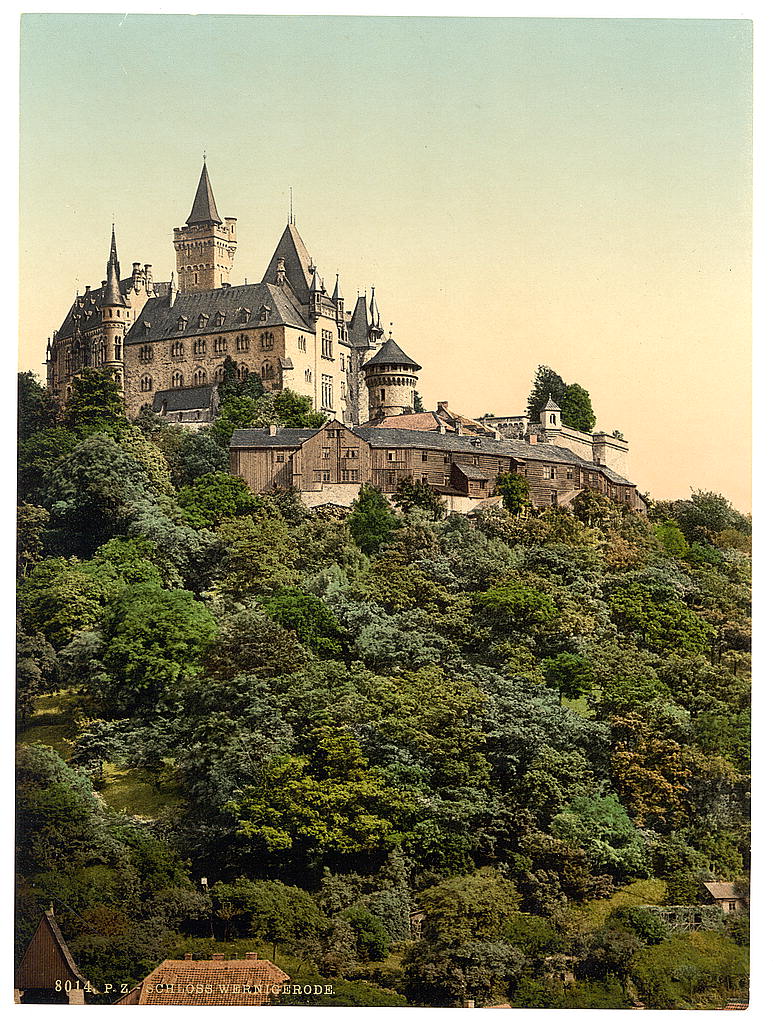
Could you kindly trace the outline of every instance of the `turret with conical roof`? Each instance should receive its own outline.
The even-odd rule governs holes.
[[[110,251],[107,266],[107,277],[102,292],[101,308],[102,320],[102,341],[95,353],[94,362],[112,369],[119,386],[123,387],[124,336],[131,323],[131,315],[120,287],[120,265],[118,259],[115,235],[115,224],[112,228]]]
[[[376,354],[366,361],[362,367],[368,394],[368,409],[370,421],[382,419],[386,416],[394,416],[413,411],[419,371],[422,367],[403,351],[389,333],[389,337]]]
[[[190,214],[184,227],[174,229],[174,245],[177,256],[177,273],[181,293],[217,289],[229,283],[237,243],[235,226],[236,218],[221,218],[218,212],[205,160],[203,165]]]
[[[562,426],[561,419],[561,408],[553,399],[552,395],[548,395],[548,399],[543,407],[540,411],[540,422],[542,427],[547,431],[560,431]]]

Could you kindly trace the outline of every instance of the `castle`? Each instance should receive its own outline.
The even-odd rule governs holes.
[[[207,168],[204,162],[189,218],[173,232],[177,271],[170,282],[154,282],[150,264],[134,263],[131,276],[122,280],[114,230],[102,287],[77,296],[62,324],[49,341],[46,356],[48,385],[59,403],[66,401],[74,379],[85,366],[102,367],[112,371],[123,393],[127,415],[132,419],[147,407],[171,420],[195,426],[210,422],[216,412],[217,392],[227,355],[234,359],[241,379],[255,372],[269,392],[287,388],[311,398],[315,408],[354,426],[382,411],[392,413],[413,409],[418,364],[406,357],[394,340],[385,339],[375,291],[358,296],[353,309],[347,312],[337,276],[331,295],[290,216],[260,283],[231,286],[229,279],[237,246],[236,219],[219,215]]]
[[[325,413],[328,421],[320,430],[256,429],[236,431],[231,443],[231,469],[259,492],[278,486],[296,486],[309,505],[350,502],[363,482],[375,483],[389,494],[404,477],[427,483],[446,496],[450,508],[466,509],[495,496],[497,475],[506,471],[526,475],[535,504],[565,504],[584,487],[592,487],[633,508],[643,508],[641,497],[626,476],[628,443],[617,434],[585,433],[562,426],[560,406],[549,399],[535,424],[525,416],[470,418],[451,412],[444,401],[432,412],[417,411],[418,365],[383,328],[374,289],[358,296],[352,310],[346,310],[338,276],[330,294],[297,229],[292,212],[260,282],[233,286],[229,280],[237,245],[236,218],[220,216],[205,161],[189,217],[173,234],[177,270],[169,282],[154,282],[151,264],[133,263],[131,277],[121,277],[114,227],[102,287],[78,295],[46,347],[47,384],[60,406],[71,394],[73,380],[88,366],[112,372],[121,392],[129,419],[148,409],[168,420],[195,429],[212,422],[218,410],[218,387],[230,356],[240,380],[256,373],[269,393],[288,389],[310,398],[314,409]]]

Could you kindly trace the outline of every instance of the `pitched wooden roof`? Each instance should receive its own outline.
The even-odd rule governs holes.
[[[79,970],[55,920],[53,910],[48,910],[43,915],[25,951],[15,975],[15,986],[19,989],[54,989],[56,981],[78,983],[85,989],[87,982]]]

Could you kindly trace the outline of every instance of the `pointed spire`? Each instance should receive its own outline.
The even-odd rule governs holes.
[[[333,302],[337,302],[341,298],[339,290],[339,275],[337,272],[335,285],[333,293],[331,297]]]
[[[189,226],[196,224],[213,223],[219,224],[223,222],[218,214],[205,160],[203,165],[192,209],[186,223]]]
[[[322,292],[324,288],[316,268],[315,266],[311,268],[312,270],[312,278],[310,286],[310,292]]]
[[[375,286],[372,286],[371,300],[369,308],[370,319],[372,327],[380,327],[380,314],[375,297]]]
[[[112,229],[110,252],[107,267],[107,278],[103,293],[102,306],[121,306],[125,305],[120,289],[120,266],[118,261],[114,223]]]

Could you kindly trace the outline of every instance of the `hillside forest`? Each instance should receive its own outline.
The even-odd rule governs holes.
[[[750,585],[751,521],[719,494],[698,490],[688,499],[652,502],[645,517],[586,490],[567,508],[534,509],[522,487],[503,479],[504,508],[450,515],[427,485],[402,485],[393,503],[365,484],[352,508],[309,511],[292,491],[257,496],[228,472],[227,444],[235,426],[320,424],[305,398],[225,376],[217,421],[195,433],[148,414],[129,424],[112,380],[91,369],[78,380],[62,414],[32,373],[19,377],[17,927],[20,953],[49,905],[98,1003],[107,984],[138,982],[167,957],[259,954],[304,983],[334,983],[334,1005],[586,1007],[709,1008],[748,998],[748,900],[735,915],[710,914],[705,880],[730,880],[746,895],[749,875]],[[696,927],[671,927],[663,908],[690,908]]]

